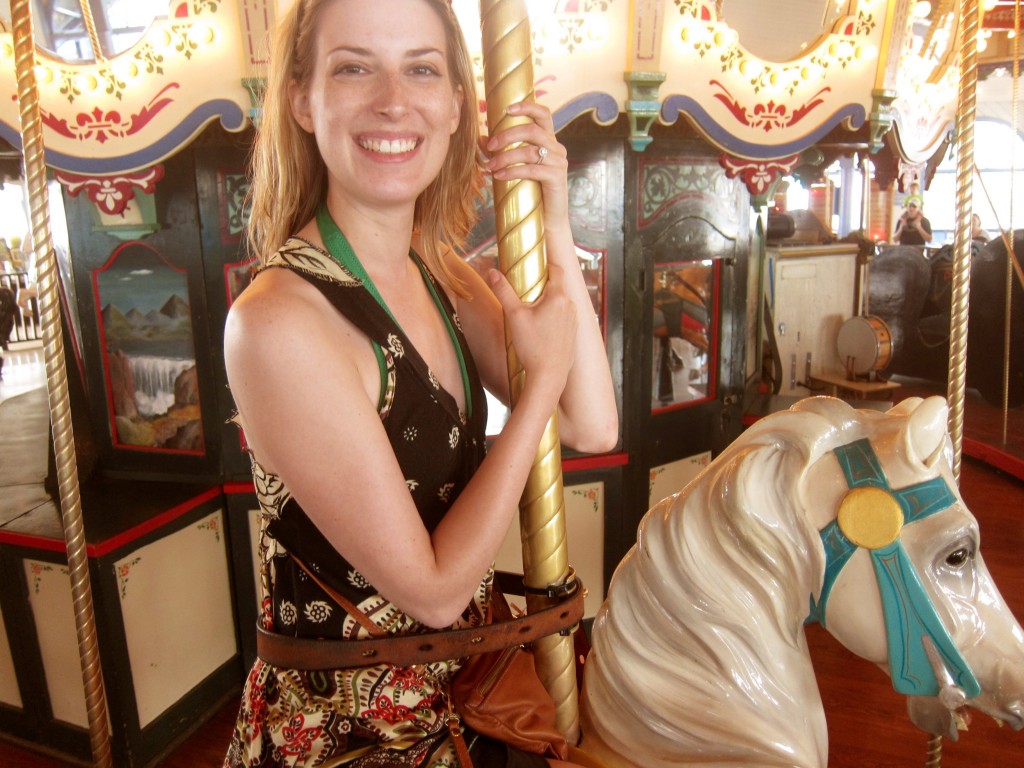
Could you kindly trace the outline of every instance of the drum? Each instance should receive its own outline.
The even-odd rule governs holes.
[[[849,373],[863,375],[886,368],[892,360],[892,335],[887,325],[880,317],[873,315],[853,316],[842,324],[837,339],[837,349],[841,361]]]

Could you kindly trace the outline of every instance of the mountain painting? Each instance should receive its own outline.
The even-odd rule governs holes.
[[[197,371],[186,275],[166,262],[155,250],[141,243],[127,243],[116,251],[107,264],[93,275],[100,321],[107,392],[110,408],[114,444],[119,447],[133,447],[202,454],[204,448]]]

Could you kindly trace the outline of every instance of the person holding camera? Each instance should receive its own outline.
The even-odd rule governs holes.
[[[923,201],[918,195],[911,195],[906,200],[904,212],[899,219],[892,239],[901,245],[925,245],[931,242],[933,237],[930,221],[923,214]]]

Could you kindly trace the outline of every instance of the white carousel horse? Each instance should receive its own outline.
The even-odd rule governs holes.
[[[824,767],[828,753],[825,717],[803,629],[805,621],[817,620],[848,649],[888,670],[896,690],[908,694],[910,716],[921,729],[955,738],[959,708],[964,702],[1019,730],[1024,724],[1024,633],[1001,597],[980,556],[978,524],[959,496],[950,468],[951,446],[946,429],[948,409],[943,398],[907,399],[885,413],[854,409],[838,399],[810,398],[753,425],[682,491],[652,507],[640,524],[637,542],[619,565],[593,627],[592,651],[586,662],[581,706],[582,750],[611,768],[657,768],[682,765]]]

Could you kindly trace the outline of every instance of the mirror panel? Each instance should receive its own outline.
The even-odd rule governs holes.
[[[784,7],[779,4],[762,0],[719,0],[719,17],[737,32],[739,42],[746,50],[765,61],[786,62],[803,55],[821,36],[830,32],[837,20],[851,14],[857,0],[788,0]]]
[[[33,35],[37,46],[59,60],[69,63],[90,63],[100,59],[111,59],[135,45],[142,37],[155,19],[168,17],[170,0],[32,0]],[[83,12],[83,4],[90,10],[102,51],[100,58],[94,54]],[[10,29],[10,0],[0,0],[0,25]]]
[[[655,289],[652,324],[653,364],[651,410],[669,408],[680,404],[707,399],[711,393],[711,372],[716,364],[713,341],[715,336],[712,326],[714,297],[717,286],[714,261],[699,261],[656,264],[654,280]]]

